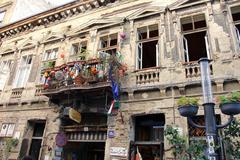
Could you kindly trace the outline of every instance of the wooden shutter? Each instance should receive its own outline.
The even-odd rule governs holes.
[[[25,138],[24,138],[22,142],[19,154],[19,159],[21,159],[26,155],[27,155],[29,144],[29,139]]]
[[[13,83],[14,78],[17,70],[18,61],[16,58],[13,62],[13,66],[11,67],[8,81],[8,85],[12,85]]]
[[[189,56],[188,47],[188,43],[187,39],[183,36],[183,45],[184,49],[183,47],[184,51],[185,62],[189,62]]]
[[[29,82],[33,82],[37,79],[35,78],[39,76],[36,75],[39,73],[38,71],[40,63],[40,59],[39,55],[35,55],[37,56],[34,56],[32,62],[32,66],[28,81]]]

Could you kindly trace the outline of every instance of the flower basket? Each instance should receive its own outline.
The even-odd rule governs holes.
[[[240,92],[232,92],[227,95],[219,96],[218,99],[220,102],[220,106],[219,106],[222,112],[223,113],[227,115],[235,115],[240,113]]]
[[[186,117],[192,117],[196,115],[198,111],[198,99],[196,98],[185,97],[181,97],[178,101],[178,109],[181,116]]]
[[[181,116],[186,117],[191,117],[195,116],[198,112],[198,108],[200,108],[196,105],[186,105],[184,106],[179,106],[178,109]]]
[[[238,102],[228,102],[230,103],[226,103],[220,104],[220,108],[222,112],[223,113],[227,115],[235,115],[240,113],[240,103]]]

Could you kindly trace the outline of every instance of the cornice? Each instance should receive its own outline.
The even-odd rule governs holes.
[[[4,26],[0,28],[0,37],[1,39],[15,35],[16,35],[23,32],[28,31],[36,27],[44,25],[47,25],[58,20],[66,19],[67,18],[78,14],[83,13],[88,10],[92,10],[92,9],[107,5],[109,3],[113,3],[118,0],[79,0],[49,10],[35,15],[21,20]]]

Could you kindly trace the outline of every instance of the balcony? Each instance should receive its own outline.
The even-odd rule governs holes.
[[[56,96],[63,93],[63,94],[70,90],[73,91],[80,91],[97,90],[105,88],[111,87],[110,83],[108,80],[108,74],[107,67],[108,69],[108,64],[98,59],[90,59],[92,60],[84,61],[75,61],[52,68],[42,70],[42,76],[41,74],[43,85],[44,83],[42,91],[41,89],[41,94],[48,96]]]
[[[185,72],[186,78],[190,78],[199,77],[201,76],[200,66],[198,62],[191,62],[184,64],[185,66]],[[213,75],[213,68],[211,62],[210,65],[210,69],[211,73],[209,74]]]
[[[161,71],[160,67],[154,67],[154,68],[143,70],[138,70],[136,73],[136,84],[138,85],[142,85],[147,84],[145,85],[159,83],[160,81],[160,71]]]

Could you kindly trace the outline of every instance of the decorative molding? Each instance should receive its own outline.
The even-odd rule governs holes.
[[[174,3],[168,6],[169,10],[172,10],[170,11],[184,8],[191,6],[193,6],[201,4],[208,2],[211,2],[211,0],[179,0]]]
[[[28,31],[34,28],[42,25],[45,26],[53,22],[67,18],[78,14],[83,13],[88,10],[92,10],[92,9],[107,5],[109,3],[113,3],[117,0],[110,0],[112,1],[106,0],[77,0],[79,1],[74,1],[70,3],[49,10],[35,15],[27,18],[2,27],[0,29],[0,37],[1,39],[15,35],[16,35],[23,32]]]

